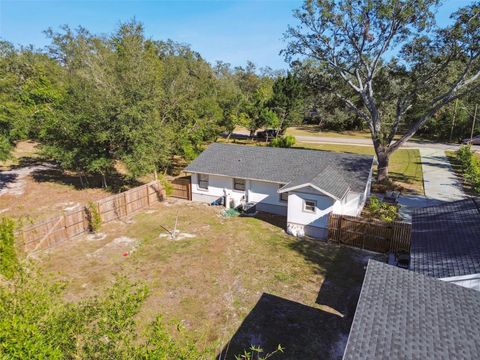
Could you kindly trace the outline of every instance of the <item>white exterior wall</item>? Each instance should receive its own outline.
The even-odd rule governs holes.
[[[208,190],[202,189],[198,187],[198,174],[192,174],[192,201],[208,202],[209,203],[219,198],[224,196],[224,189],[228,189],[229,196],[236,204],[240,204],[240,199],[245,195],[244,191],[233,190],[233,178],[221,176],[213,175],[209,175],[209,183]],[[248,188],[248,179],[246,185]]]
[[[443,278],[440,279],[440,280],[456,284],[463,287],[470,288],[475,290],[480,291],[480,274],[469,274],[471,275],[458,276]]]
[[[362,210],[365,202],[365,194],[361,194],[353,192],[349,192],[341,201],[336,202],[333,208],[333,213],[338,214],[354,216],[358,216]]]
[[[241,191],[233,190],[233,178],[229,177],[213,175],[209,175],[209,182],[208,191],[198,187],[198,174],[192,174],[192,200],[197,201],[210,203],[215,200],[224,196],[224,189],[227,189],[230,198],[235,204],[239,204],[241,199],[245,196],[246,201],[257,203],[257,209],[282,215],[287,215],[287,202],[281,201],[278,192],[279,184],[253,180],[246,180],[246,191]]]
[[[288,200],[287,231],[294,236],[310,236],[320,238],[326,238],[328,226],[328,219],[330,214],[338,201],[336,201],[328,196],[319,194],[316,190],[309,188],[305,188],[300,191],[294,191],[289,193]],[[304,200],[311,200],[316,201],[316,205],[315,212],[308,212],[304,211]]]

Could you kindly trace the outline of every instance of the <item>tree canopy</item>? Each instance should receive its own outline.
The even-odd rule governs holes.
[[[434,20],[434,10],[438,4],[438,0],[424,0],[420,1],[394,0],[385,1],[375,0],[321,0],[306,2],[295,14],[300,24],[295,27],[290,27],[285,35],[290,42],[284,53],[287,60],[307,58],[315,61],[321,76],[317,77],[318,91],[331,93],[368,124],[379,163],[379,180],[387,179],[388,175],[388,163],[390,155],[417,132],[430,118],[446,105],[478,89],[480,72],[479,56],[480,52],[480,4],[475,2],[452,15],[454,21],[453,25],[443,28],[436,26]],[[409,125],[397,140],[396,138],[399,128],[409,117]]]
[[[205,143],[213,141],[223,132],[230,133],[239,125],[248,128],[253,135],[257,129],[264,127],[279,127],[300,120],[300,98],[287,99],[299,84],[291,85],[291,76],[265,69],[259,69],[249,61],[245,67],[233,67],[222,62],[212,66],[187,45],[168,40],[164,41],[145,38],[142,23],[132,21],[121,24],[112,34],[96,35],[83,28],[74,29],[64,26],[57,31],[50,29],[45,32],[51,42],[46,51],[18,48],[6,42],[0,43],[0,71],[2,78],[0,85],[0,158],[6,158],[16,140],[33,138],[42,144],[43,153],[59,163],[64,169],[76,171],[82,176],[90,174],[102,175],[105,186],[108,175],[113,172],[117,163],[122,162],[132,178],[160,170],[170,170],[176,155],[190,161],[200,152]]]

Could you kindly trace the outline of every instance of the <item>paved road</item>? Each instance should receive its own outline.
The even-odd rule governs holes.
[[[327,137],[311,135],[296,135],[295,137],[298,143],[299,142],[314,144],[328,144],[349,145],[368,146],[372,146],[372,141],[368,138],[342,137]],[[403,148],[427,148],[449,150],[454,150],[458,149],[460,145],[451,143],[438,143],[427,141],[411,140],[402,145]],[[234,135],[243,136],[249,136],[249,131],[242,129],[238,129]],[[480,146],[473,146],[473,150],[480,151]]]
[[[372,146],[372,142],[371,139],[361,138],[335,137],[307,136],[300,135],[295,137],[299,143],[300,142],[315,144],[330,144],[349,145]],[[458,149],[459,145],[457,144],[440,143],[436,143],[425,141],[421,141],[411,140],[407,142],[401,147],[408,148],[427,148],[449,150],[454,150]],[[480,146],[474,146],[473,148],[476,150],[480,150]]]

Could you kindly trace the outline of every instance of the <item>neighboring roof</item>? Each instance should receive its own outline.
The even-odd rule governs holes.
[[[467,199],[424,208],[417,209],[413,212],[412,219],[411,258],[410,267],[414,271],[438,278],[467,275],[480,273],[480,199],[469,198]]]
[[[344,355],[344,360],[355,359],[476,359],[480,352],[480,292],[375,261],[370,259]]]
[[[314,179],[316,183],[322,186],[322,190],[338,198],[343,197],[346,183],[352,191],[363,192],[367,183],[373,160],[373,156],[310,150],[277,148],[213,143],[184,170],[193,173],[202,173],[257,180],[286,184],[292,182],[300,182],[306,179]]]

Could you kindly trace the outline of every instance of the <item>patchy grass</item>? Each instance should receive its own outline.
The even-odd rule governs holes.
[[[96,177],[89,177],[89,187],[84,187],[76,173],[63,171],[56,165],[40,157],[37,143],[30,141],[22,141],[17,144],[10,160],[0,163],[0,215],[6,215],[16,218],[21,218],[27,222],[32,222],[61,214],[65,210],[71,209],[82,204],[109,196],[111,192],[134,186],[140,185],[143,178],[138,182],[132,181],[126,182],[123,173],[114,174],[108,180],[113,188],[105,189],[100,187],[101,179]]]
[[[139,315],[140,324],[146,324],[160,312],[167,321],[178,321],[195,337],[203,339],[206,347],[214,345],[218,353],[228,353],[229,357],[255,342],[267,351],[274,350],[279,343],[286,347],[285,358],[312,358],[321,354],[334,358],[343,347],[348,334],[362,282],[366,262],[372,254],[360,250],[331,245],[321,241],[299,240],[285,234],[279,224],[284,224],[284,218],[266,215],[261,218],[222,218],[219,209],[196,203],[174,200],[159,205],[153,212],[139,214],[131,222],[107,224],[102,230],[108,235],[102,240],[88,242],[87,238],[64,243],[42,255],[39,260],[45,270],[56,274],[60,278],[68,281],[67,298],[72,301],[101,292],[115,273],[126,274],[130,279],[146,281],[151,293]],[[180,240],[158,235],[173,229],[178,215],[178,231],[191,235]],[[130,248],[114,246],[121,237],[129,240]]]
[[[0,215],[6,215],[16,218],[21,218],[25,221],[35,221],[60,214],[64,210],[86,202],[99,199],[109,195],[107,191],[100,188],[91,188],[85,189],[81,188],[79,178],[73,174],[65,173],[51,164],[42,160],[38,155],[37,143],[28,141],[18,143],[11,159],[1,164],[0,187],[3,191],[0,195]],[[12,191],[7,190],[10,187]]]
[[[423,183],[423,174],[419,149],[400,149],[393,153],[390,160],[389,172],[391,180],[397,183],[408,192],[420,194],[424,194]],[[367,146],[342,145],[330,144],[313,144],[299,143],[294,146],[300,148],[323,150],[328,151],[374,155],[375,153],[373,147]]]

